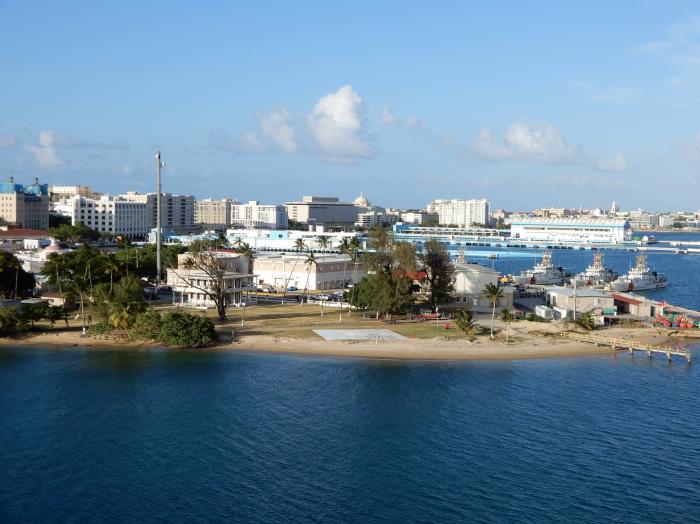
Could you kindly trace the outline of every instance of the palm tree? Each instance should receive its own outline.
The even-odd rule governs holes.
[[[111,297],[113,288],[113,276],[115,271],[119,271],[120,267],[117,259],[115,253],[107,253],[104,258],[103,262],[105,271],[109,273],[110,282],[109,293]]]
[[[317,264],[316,258],[313,252],[309,252],[306,258],[305,264],[307,267],[307,272],[306,283],[303,292],[303,298],[301,304],[303,307],[304,300],[308,287],[311,267]]]
[[[294,247],[296,251],[301,252],[305,251],[307,247],[303,238],[297,238],[294,243]]]
[[[352,256],[353,248],[350,242],[347,237],[344,237],[338,245],[339,252],[341,255]],[[344,294],[345,287],[346,283],[346,261],[344,258],[343,262],[343,266],[342,293]],[[341,296],[340,309],[340,314],[342,319],[343,296]]]
[[[493,329],[494,329],[495,313],[497,305],[499,300],[503,295],[501,288],[496,284],[490,283],[486,285],[482,295],[490,301],[492,305],[492,314],[490,332],[490,336],[493,340],[494,336]]]
[[[501,311],[501,312],[499,317],[501,321],[505,322],[507,325],[507,331],[506,342],[509,342],[509,336],[511,321],[515,320],[515,316],[512,311],[508,310],[509,309],[505,309]]]
[[[251,246],[245,242],[240,239],[235,242],[237,252],[247,257],[249,262],[248,271],[251,275],[253,273],[255,253]]]
[[[351,240],[349,241],[350,245],[350,251],[351,257],[353,264],[353,276],[352,280],[353,286],[350,293],[350,302],[352,305],[352,300],[354,296],[355,286],[357,279],[357,263],[359,252],[360,246],[360,242],[356,236],[353,236]],[[349,306],[348,313],[349,317],[351,313],[351,309]]]
[[[590,312],[584,312],[581,316],[577,322],[577,324],[587,331],[591,331],[595,329],[595,323],[593,318]]]
[[[320,236],[315,239],[315,242],[319,248],[319,249],[324,250],[328,249],[330,244],[330,239],[326,236]]]
[[[478,327],[474,321],[474,317],[472,312],[467,310],[460,310],[455,313],[454,322],[458,329],[463,332],[467,336],[471,336],[475,335],[478,331]]]
[[[300,253],[306,250],[306,245],[303,238],[297,238],[294,243],[294,248],[299,254],[295,258],[293,265],[288,277],[285,282],[285,286],[283,299],[286,298],[286,293],[290,282],[293,275],[300,256]]]

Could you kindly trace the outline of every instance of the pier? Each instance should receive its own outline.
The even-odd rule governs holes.
[[[649,358],[652,358],[654,354],[663,354],[670,362],[673,356],[679,356],[683,358],[690,364],[692,361],[692,355],[689,349],[682,347],[662,346],[658,345],[646,344],[631,340],[612,337],[608,337],[589,334],[583,334],[567,332],[562,332],[560,337],[578,341],[592,343],[598,346],[604,346],[616,351],[623,350],[628,350],[632,355],[636,351],[646,352]]]

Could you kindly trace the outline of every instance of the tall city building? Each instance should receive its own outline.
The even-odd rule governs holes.
[[[440,225],[453,225],[459,227],[470,227],[474,224],[487,225],[489,220],[489,202],[485,199],[457,200],[459,199],[447,200],[440,199],[431,201],[426,207],[427,213],[437,213]]]
[[[138,239],[146,237],[151,228],[149,217],[147,213],[147,204],[144,202],[130,201],[123,198],[104,195],[97,199],[76,195],[64,199],[54,204],[54,212],[71,218],[71,225],[81,224],[100,232],[110,233],[114,235],[121,235],[134,239]]]
[[[194,216],[195,200],[194,196],[188,195],[176,195],[169,193],[161,193],[161,227],[165,230],[176,232],[191,232],[194,228]],[[156,193],[141,194],[134,192],[129,192],[125,195],[121,195],[122,199],[146,204],[147,214],[149,220],[150,228],[156,228],[157,216]]]
[[[239,203],[231,204],[231,225],[235,227],[239,227],[247,229],[286,229],[288,225],[287,211],[284,205],[262,204],[258,201],[250,201],[245,204]]]
[[[310,196],[304,196],[301,201],[289,202],[286,205],[287,212],[289,219],[300,223],[309,224],[351,226],[357,221],[358,211],[363,211],[366,209],[359,209],[355,204],[351,203],[342,202],[336,197]]]
[[[237,201],[226,198],[219,200],[209,199],[199,200],[195,200],[194,219],[195,224],[205,227],[209,227],[216,228],[220,227],[224,228],[231,224],[231,206],[234,204],[241,204]]]
[[[49,228],[49,202],[48,185],[39,183],[38,179],[35,179],[33,184],[26,185],[14,183],[14,179],[10,177],[9,182],[0,184],[0,219],[4,224],[28,229],[45,230]]]

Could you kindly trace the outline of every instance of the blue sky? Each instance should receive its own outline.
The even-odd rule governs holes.
[[[225,196],[274,202],[296,199],[305,194],[329,194],[352,200],[361,190],[377,205],[420,208],[433,198],[489,198],[495,208],[524,209],[542,206],[607,206],[614,198],[625,208],[700,209],[700,4],[694,1],[538,2],[333,2],[219,2],[41,2],[0,0],[0,175],[28,181],[36,176],[53,184],[85,184],[102,191],[153,190],[154,151],[160,147],[166,160],[165,190],[217,198]]]

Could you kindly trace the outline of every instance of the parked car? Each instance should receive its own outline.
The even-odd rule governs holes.
[[[268,293],[277,293],[277,291],[274,287],[270,286],[263,288],[263,292]]]
[[[287,291],[293,292],[294,291],[298,291],[298,288],[294,286],[289,286],[288,288],[287,286]]]

